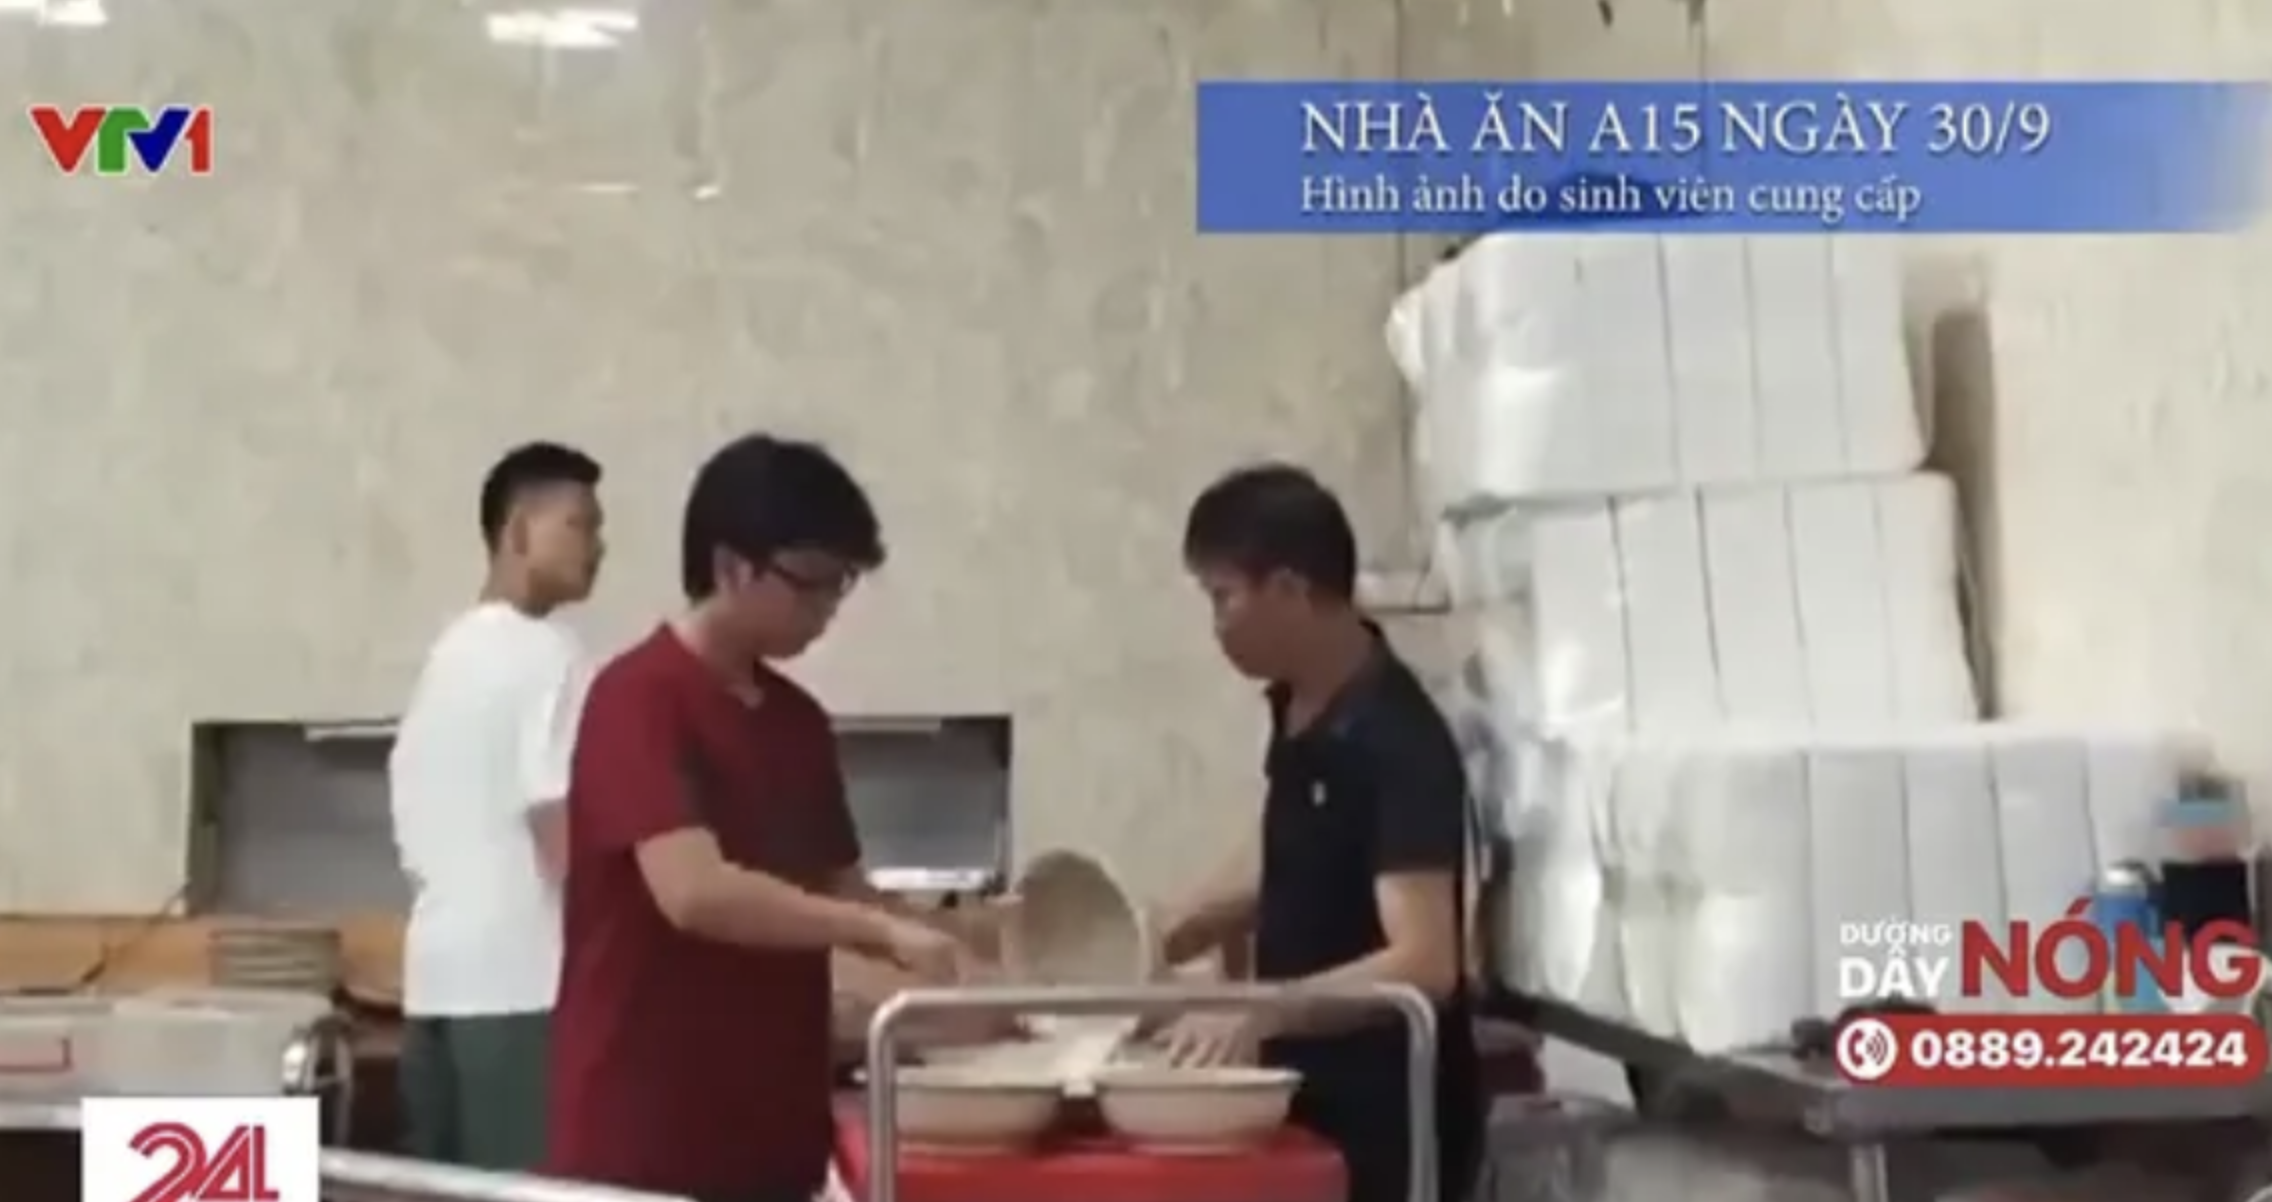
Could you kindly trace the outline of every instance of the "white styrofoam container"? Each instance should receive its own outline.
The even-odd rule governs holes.
[[[1721,239],[1702,236],[1529,235],[1484,237],[1435,270],[1394,304],[1387,326],[1388,347],[1412,390],[1429,454],[1417,466],[1433,517],[1517,504],[1689,487],[1876,476],[1916,470],[1930,443],[1904,321],[1903,264],[1891,240],[1810,238]]]
[[[90,1045],[90,1093],[129,1094],[273,1095],[283,1090],[286,1052],[310,1026],[330,1011],[329,1000],[314,995],[250,990],[171,990],[120,999]]]
[[[1778,1039],[1793,1019],[1834,1014],[1849,998],[1840,957],[1885,954],[1881,947],[1845,947],[1846,929],[1891,921],[1952,929],[1960,923],[2050,922],[2088,888],[2101,865],[2154,855],[2157,815],[2200,752],[2187,736],[2158,732],[1995,722],[1930,729],[1756,730],[1693,736],[1536,736],[1516,751],[1542,763],[1515,845],[1497,963],[1508,987],[1546,995],[1713,1052]],[[1929,1000],[1952,1012],[2063,1012],[2091,1003],[1960,993],[1951,979]],[[1595,982],[1615,984],[1613,997],[1597,996]],[[1576,879],[1605,883],[1588,891],[1570,887]]]
[[[89,1073],[90,1039],[108,1019],[113,1005],[108,999],[86,997],[0,998],[0,1097],[64,1097],[85,1092]]]
[[[1487,656],[1489,700],[1522,696],[1540,723],[1656,734],[1758,726],[1827,729],[1872,724],[1931,727],[1975,720],[1980,711],[1962,613],[1956,489],[1945,476],[1920,473],[1868,480],[1679,491],[1509,512],[1470,532],[1465,597],[1507,586],[1519,573],[1524,595],[1478,606],[1481,643],[1505,651]],[[1491,554],[1521,560],[1496,574],[1476,566]]]

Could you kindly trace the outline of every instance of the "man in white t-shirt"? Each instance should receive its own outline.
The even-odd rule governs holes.
[[[421,1158],[505,1170],[532,1169],[543,1156],[545,1065],[561,955],[560,883],[567,859],[565,797],[586,669],[578,638],[554,613],[589,596],[603,554],[598,463],[571,448],[541,442],[515,449],[493,467],[482,485],[478,514],[489,561],[479,602],[450,622],[430,649],[399,728],[389,767],[391,812],[402,866],[415,894],[404,949],[405,1038],[401,1084],[410,1153]]]

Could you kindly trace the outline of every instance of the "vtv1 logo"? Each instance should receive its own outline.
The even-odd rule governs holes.
[[[137,162],[146,174],[157,174],[168,167],[178,146],[188,147],[188,173],[198,176],[210,175],[213,165],[213,114],[209,107],[168,106],[151,112],[134,106],[83,106],[67,112],[55,105],[32,105],[28,111],[30,121],[44,144],[53,165],[64,174],[80,174],[92,150],[94,173],[103,177],[129,174]]]
[[[316,1099],[275,1097],[207,1098],[86,1098],[82,1104],[82,1202],[319,1202],[319,1104]]]

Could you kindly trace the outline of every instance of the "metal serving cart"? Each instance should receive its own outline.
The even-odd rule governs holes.
[[[898,1036],[905,1022],[920,1015],[953,1012],[1012,1016],[1021,1014],[1158,1016],[1194,1009],[1258,1011],[1294,1004],[1395,1012],[1409,1031],[1407,1081],[1409,1117],[1414,1132],[1434,1129],[1434,1069],[1437,1041],[1434,1009],[1422,994],[1405,986],[1323,990],[1251,985],[1207,985],[1098,989],[1072,988],[976,988],[912,990],[895,995],[875,1012],[868,1029],[866,1117],[868,1174],[863,1202],[900,1202],[896,1076],[900,1063]],[[1408,1187],[1412,1202],[1437,1202],[1438,1171],[1433,1140],[1414,1139]]]

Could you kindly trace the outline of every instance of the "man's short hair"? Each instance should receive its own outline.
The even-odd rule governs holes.
[[[735,440],[711,456],[699,469],[685,505],[681,545],[682,586],[688,600],[704,600],[716,590],[715,556],[723,549],[761,566],[784,551],[803,550],[831,554],[861,572],[881,567],[885,557],[878,517],[864,489],[835,457],[819,444],[755,434]]]
[[[600,465],[591,456],[567,446],[549,442],[534,442],[517,447],[500,458],[485,475],[479,495],[478,520],[484,543],[494,552],[515,505],[535,491],[562,485],[596,487],[604,474]]]
[[[1357,572],[1357,552],[1354,531],[1338,498],[1308,471],[1287,464],[1273,463],[1239,469],[1221,478],[1204,490],[1193,504],[1186,522],[1183,550],[1187,564],[1232,568],[1256,580],[1278,571],[1290,572],[1320,592],[1346,600],[1354,595]]]

